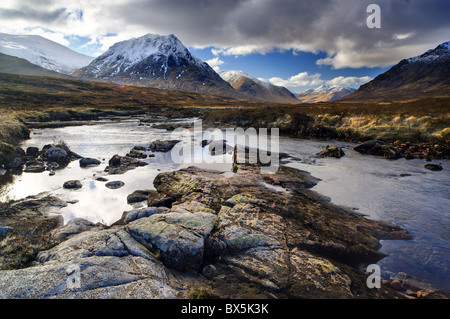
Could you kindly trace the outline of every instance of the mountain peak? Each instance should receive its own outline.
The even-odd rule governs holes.
[[[268,82],[258,79],[249,74],[239,70],[224,70],[219,72],[219,74],[223,79],[231,84],[239,80],[240,76],[251,80],[267,88],[268,88],[272,85]]]
[[[225,70],[218,73],[222,79],[229,83],[235,90],[243,94],[248,98],[255,100],[284,103],[298,103],[294,95],[286,88],[274,85],[256,78],[242,71],[232,70]]]
[[[96,79],[104,81],[169,89],[198,92],[230,96],[238,96],[232,87],[226,82],[206,63],[192,55],[189,51],[174,34],[165,35],[149,34],[116,43],[100,56],[87,66],[79,70],[76,75],[88,79]]]
[[[405,60],[409,63],[414,63],[419,62],[426,63],[430,63],[440,58],[447,57],[445,58],[450,58],[450,46],[449,48],[450,40],[439,45],[435,48],[429,50],[421,55],[407,59]]]

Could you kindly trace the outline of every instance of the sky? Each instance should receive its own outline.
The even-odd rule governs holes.
[[[37,34],[64,45],[75,51],[92,56],[99,56],[116,42],[151,33],[164,35],[175,34],[194,55],[207,62],[216,70],[239,70],[274,84],[285,86],[294,93],[325,84],[357,87],[384,72],[403,59],[419,55],[450,39],[450,0],[210,0],[2,0],[0,4],[0,32],[14,34]],[[376,12],[368,10],[370,4],[377,4],[380,10],[379,19],[373,20]],[[367,19],[371,22],[379,22],[380,28],[368,28]]]

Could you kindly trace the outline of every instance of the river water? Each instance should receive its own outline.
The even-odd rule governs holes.
[[[280,151],[294,156],[285,165],[307,171],[322,180],[312,189],[330,198],[333,203],[354,209],[372,219],[392,222],[407,229],[414,238],[408,241],[382,241],[381,251],[389,255],[379,262],[383,277],[389,278],[389,273],[406,272],[440,288],[450,289],[449,269],[450,263],[450,161],[433,161],[443,166],[443,171],[435,172],[424,169],[425,161],[400,159],[393,161],[378,157],[362,155],[352,150],[354,144],[336,141],[322,141],[280,137],[279,144]],[[163,129],[156,129],[149,125],[139,125],[138,118],[118,121],[106,120],[87,125],[32,130],[31,138],[21,145],[24,149],[29,146],[41,147],[54,141],[62,140],[75,152],[85,157],[92,157],[103,161],[98,167],[80,168],[78,161],[71,162],[67,168],[55,171],[54,177],[47,172],[39,173],[26,173],[11,177],[9,182],[0,189],[0,201],[23,198],[27,196],[47,192],[70,202],[62,211],[65,222],[80,217],[95,222],[111,224],[119,219],[124,211],[128,211],[143,204],[128,205],[126,196],[136,190],[154,189],[153,180],[158,173],[179,169],[193,164],[179,164],[174,162],[170,153],[155,153],[155,157],[146,159],[149,165],[132,170],[120,175],[105,175],[104,169],[114,154],[124,155],[135,145],[148,146],[151,141],[178,138],[186,142],[189,134],[182,132],[176,135]],[[346,156],[340,159],[330,158],[322,159],[314,155],[331,143],[343,147]],[[224,175],[231,174],[231,154],[214,156],[214,160],[222,159],[225,163],[202,163],[197,166],[225,171]],[[120,189],[107,189],[104,183],[96,180],[100,175],[111,181],[120,180],[126,184]],[[61,187],[65,181],[79,179],[84,187],[77,190],[68,190]],[[192,156],[210,160],[207,147]],[[185,119],[178,122],[188,122],[194,119]]]

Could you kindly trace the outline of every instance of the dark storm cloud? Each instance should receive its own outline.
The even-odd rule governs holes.
[[[215,46],[223,54],[244,54],[254,52],[264,53],[274,49],[290,49],[316,52],[321,51],[328,53],[328,57],[317,62],[319,64],[330,64],[337,68],[348,66],[374,66],[391,64],[401,58],[421,53],[425,49],[448,40],[450,32],[450,20],[447,15],[450,10],[450,1],[446,0],[258,0],[149,0],[97,1],[79,0],[74,3],[84,12],[83,19],[87,25],[84,29],[92,28],[92,33],[97,37],[107,34],[142,34],[148,32],[164,34],[174,33],[188,46]],[[23,5],[20,10],[0,9],[0,17],[12,19],[17,18],[28,18],[34,21],[47,21],[49,29],[67,18],[62,7],[58,9],[58,0],[45,0],[41,10],[29,5]],[[366,24],[367,13],[365,8],[372,3],[378,4],[381,8],[381,29],[369,29]]]
[[[17,9],[4,9],[0,8],[0,17],[2,20],[6,20],[25,19],[31,21],[48,23],[57,21],[64,17],[65,12],[64,8],[57,9],[52,11],[43,10],[41,9],[37,9],[27,6],[22,6]]]

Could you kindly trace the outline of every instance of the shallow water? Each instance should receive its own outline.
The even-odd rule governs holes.
[[[307,171],[321,180],[313,189],[331,199],[333,203],[349,207],[373,219],[390,221],[407,229],[414,238],[409,241],[383,241],[381,251],[390,255],[379,262],[384,278],[390,272],[405,272],[423,279],[440,288],[449,289],[450,245],[450,161],[438,161],[445,168],[441,172],[432,172],[424,168],[425,160],[401,160],[392,161],[372,156],[364,156],[352,150],[353,144],[334,141],[330,142],[280,137],[280,151],[295,156],[286,165]],[[49,176],[48,172],[38,173],[24,173],[19,176],[13,176],[11,181],[0,190],[0,200],[17,199],[47,191],[71,202],[62,212],[65,222],[80,217],[96,222],[110,224],[121,218],[123,212],[139,206],[127,205],[126,196],[136,190],[154,189],[153,180],[160,172],[174,170],[191,165],[174,163],[170,153],[155,153],[156,157],[146,159],[149,165],[132,170],[120,175],[105,175],[104,170],[109,159],[115,154],[124,155],[135,145],[146,145],[155,140],[173,139],[172,133],[162,129],[154,129],[150,126],[140,126],[137,119],[118,122],[104,121],[91,125],[32,130],[31,139],[24,142],[22,147],[35,146],[39,147],[63,139],[73,151],[83,156],[100,159],[103,163],[98,167],[80,168],[78,161],[71,162],[66,169],[57,170],[55,176]],[[231,154],[214,157],[208,156],[207,147],[196,151],[192,157],[207,160],[228,160],[222,164],[215,163],[195,165],[224,171],[226,176],[231,174]],[[314,156],[329,143],[343,147],[346,154],[342,159],[322,159]],[[124,187],[112,190],[105,187],[105,183],[94,179],[104,175],[110,181],[119,180],[125,183]],[[62,189],[64,181],[79,179],[84,187],[78,190]],[[186,144],[190,134],[186,131],[175,136]]]

